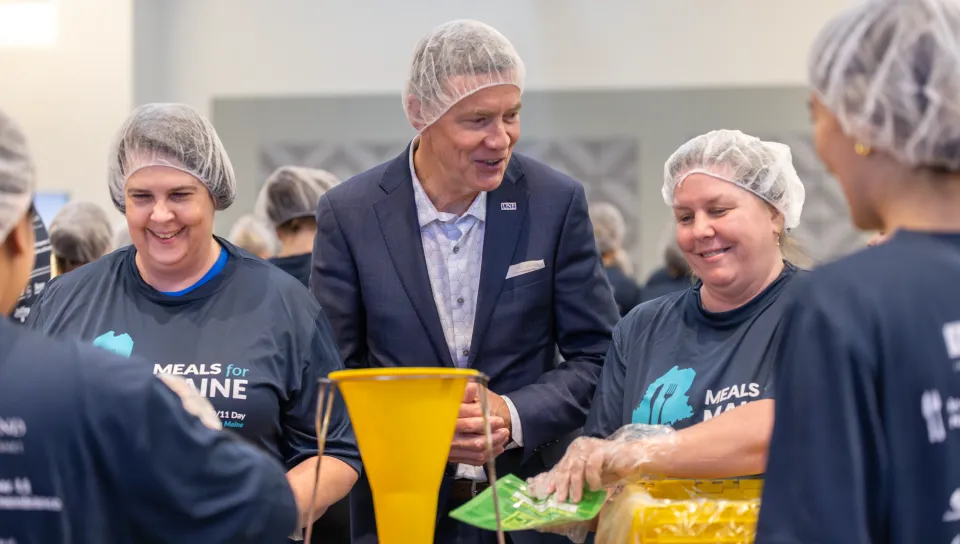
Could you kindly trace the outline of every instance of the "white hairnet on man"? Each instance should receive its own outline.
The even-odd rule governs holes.
[[[953,171],[960,170],[960,4],[954,0],[921,0],[888,2],[867,2],[836,19],[821,32],[813,48],[809,66],[809,79],[818,98],[835,116],[844,132],[862,144],[885,150],[906,165],[918,167],[940,167]]]
[[[212,125],[191,107],[181,104],[147,104],[136,109],[121,129],[115,146],[116,154],[110,161],[108,179],[112,200],[117,209],[124,213],[125,207],[123,192],[126,182],[133,173],[140,169],[152,166],[164,166],[180,170],[193,176],[206,186],[212,196],[216,210],[226,209],[232,204],[236,193],[236,181],[233,167],[223,146]]]
[[[316,213],[318,203],[322,195],[340,182],[338,178],[326,170],[292,166],[282,166],[274,171],[266,181],[259,195],[256,206],[257,214],[269,220],[276,228],[292,220],[305,217],[313,217]]]
[[[244,215],[234,223],[228,236],[228,240],[235,245],[265,259],[272,257],[276,252],[278,244],[274,231],[260,218],[252,214]]]
[[[26,140],[20,126],[0,111],[0,241],[4,240],[30,207],[35,184],[34,169],[33,163],[29,155]]]
[[[784,228],[791,229],[799,225],[801,212],[805,198],[805,190],[793,165],[790,148],[785,144],[764,141],[736,130],[716,130],[694,138],[679,148],[666,162],[662,194],[665,202],[672,207],[674,191],[690,174],[701,173],[734,184],[754,194],[771,205],[784,215]]]
[[[66,262],[81,265],[91,262],[101,257],[111,247],[112,231],[108,217],[102,208],[90,202],[72,202],[65,205],[52,220],[49,232],[50,242],[55,256]]]
[[[511,43],[498,31],[482,22],[471,20],[455,20],[439,26],[421,40],[416,47],[410,73],[403,94],[403,104],[408,120],[420,132],[438,119],[458,101],[482,89],[498,85],[509,84],[524,90],[525,66]]]

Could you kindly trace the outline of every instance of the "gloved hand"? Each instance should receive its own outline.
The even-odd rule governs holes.
[[[210,401],[199,394],[199,392],[182,378],[178,376],[163,374],[156,374],[159,379],[180,397],[183,408],[189,413],[199,419],[206,427],[216,430],[222,430],[222,423]]]
[[[540,499],[554,493],[558,502],[580,503],[585,485],[591,490],[606,488],[656,475],[646,474],[644,468],[648,461],[663,448],[671,448],[675,445],[676,435],[671,427],[640,424],[631,424],[620,429],[608,439],[582,437],[572,442],[562,460],[551,470],[527,481],[529,491]]]

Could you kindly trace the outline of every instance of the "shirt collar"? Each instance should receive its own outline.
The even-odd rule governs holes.
[[[427,195],[416,173],[414,165],[414,153],[420,141],[416,138],[411,142],[408,160],[410,172],[413,183],[419,225],[421,228],[435,221],[446,222],[453,220],[456,216],[451,213],[439,212]],[[472,216],[481,222],[485,222],[487,192],[480,192],[466,212],[462,217]]]

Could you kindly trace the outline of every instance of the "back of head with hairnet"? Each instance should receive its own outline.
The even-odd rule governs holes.
[[[625,222],[621,213],[613,204],[605,202],[597,202],[589,205],[589,216],[592,223],[596,242],[601,254],[607,254],[622,248],[625,233]]]
[[[823,29],[815,42],[809,62],[809,76],[813,89],[821,101],[836,117],[844,132],[861,143],[885,150],[903,164],[912,167],[932,167],[960,171],[960,3],[955,0],[875,0],[858,5],[836,18]]]
[[[0,242],[4,241],[29,208],[32,200],[35,186],[34,166],[28,150],[25,137],[21,129],[15,122],[0,111]]]
[[[92,262],[104,255],[111,243],[112,234],[110,222],[104,210],[95,204],[87,202],[70,202],[61,209],[50,224],[49,237],[52,250],[56,256],[77,265]]]
[[[180,104],[147,104],[136,109],[125,122],[119,133],[109,165],[108,181],[113,203],[121,212],[125,212],[124,188],[127,181],[137,170],[152,166],[163,166],[180,170],[193,176],[206,186],[212,196],[216,210],[226,209],[233,203],[236,191],[236,181],[233,167],[217,134],[210,122],[188,106]]]
[[[471,20],[456,20],[436,27],[419,42],[415,50],[408,80],[403,93],[403,103],[407,117],[411,124],[420,131],[433,123],[460,100],[485,88],[500,85],[514,85],[523,91],[525,75],[525,66],[510,42],[496,30],[482,22]]]
[[[257,214],[268,219],[276,228],[295,219],[315,216],[320,198],[328,190],[339,183],[339,179],[327,170],[290,166],[283,166],[274,171],[266,181],[258,197],[256,208]]]
[[[228,236],[228,240],[235,245],[254,254],[272,256],[276,254],[279,244],[273,230],[263,220],[252,214],[248,214],[242,217],[235,222]]]
[[[691,174],[700,173],[734,184],[755,194],[781,212],[784,217],[785,228],[792,229],[799,225],[801,213],[805,198],[805,190],[793,165],[790,148],[785,144],[764,141],[736,130],[717,130],[694,138],[680,147],[666,162],[662,192],[665,202],[672,207],[676,188]]]

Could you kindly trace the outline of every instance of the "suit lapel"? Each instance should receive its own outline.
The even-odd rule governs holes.
[[[523,172],[518,162],[514,157],[509,165],[501,185],[487,195],[487,209],[477,307],[474,320],[474,326],[468,365],[472,367],[485,333],[488,327],[516,248],[522,226],[528,211],[528,193],[523,182]]]
[[[388,166],[381,182],[381,187],[388,195],[376,202],[374,206],[389,253],[407,295],[416,312],[439,359],[447,366],[454,367],[443,332],[439,315],[435,303],[425,261],[409,166],[409,148]]]

